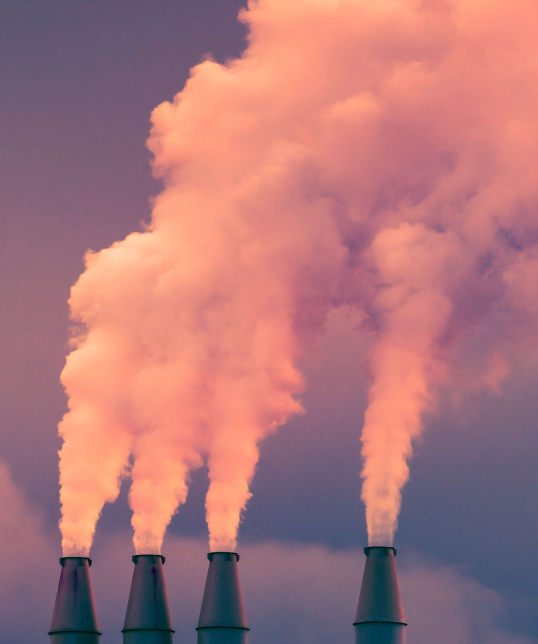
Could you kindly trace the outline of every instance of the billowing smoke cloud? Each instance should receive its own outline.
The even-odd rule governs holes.
[[[65,553],[87,553],[102,505],[117,498],[120,476],[132,476],[131,499],[136,551],[157,552],[170,517],[186,497],[189,471],[208,459],[210,483],[206,504],[211,549],[233,549],[263,437],[302,409],[298,397],[303,385],[295,360],[322,332],[330,308],[349,306],[373,341],[368,367],[372,382],[363,430],[364,490],[370,544],[392,543],[413,441],[422,431],[424,413],[434,410],[440,387],[498,386],[508,371],[509,353],[532,335],[537,319],[538,222],[537,43],[534,31],[538,10],[535,0],[456,0],[258,0],[240,15],[250,28],[249,46],[241,58],[224,65],[208,60],[195,67],[183,92],[154,110],[149,148],[155,154],[154,174],[165,182],[147,229],[87,258],[87,268],[71,292],[71,313],[80,330],[62,376],[70,407],[60,426],[62,526]]]

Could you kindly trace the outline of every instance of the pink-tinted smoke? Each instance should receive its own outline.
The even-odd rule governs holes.
[[[507,372],[508,354],[534,335],[537,318],[538,211],[538,42],[535,36],[538,5],[530,0],[404,0],[258,0],[240,15],[250,28],[249,45],[242,57],[223,66],[207,59],[195,68],[183,92],[154,110],[149,148],[154,154],[154,174],[165,182],[147,229],[87,258],[87,268],[71,292],[71,313],[81,330],[62,376],[70,407],[59,428],[65,442],[61,452],[62,530],[66,552],[87,552],[102,505],[117,496],[120,476],[130,474],[136,551],[157,552],[170,517],[187,496],[188,472],[208,459],[210,483],[206,504],[211,549],[233,549],[263,437],[301,408],[297,398],[303,385],[295,360],[322,331],[329,309],[344,305],[354,310],[373,343],[368,367],[372,382],[363,430],[364,490],[370,544],[392,543],[414,438],[421,434],[424,411],[433,410],[440,386],[497,386]]]

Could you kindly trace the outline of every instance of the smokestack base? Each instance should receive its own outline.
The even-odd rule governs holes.
[[[198,635],[198,644],[247,644],[248,627],[244,607],[238,569],[239,554],[232,552],[213,552],[208,554],[209,566],[197,631]]]
[[[123,630],[123,644],[172,644],[173,640],[173,631],[160,631],[137,629],[139,630],[127,631]]]
[[[174,631],[172,627],[167,597],[163,568],[166,559],[161,555],[133,555],[132,560],[135,565],[124,625],[123,631],[123,644],[172,644]]]
[[[51,644],[98,644],[100,636],[94,602],[89,569],[92,562],[88,557],[61,557],[60,562],[62,567],[49,635]]]
[[[359,601],[354,625],[356,644],[405,644],[405,629],[406,625],[401,600],[395,563],[396,549],[392,547],[378,546],[372,546],[364,549],[367,558],[361,588]]]
[[[96,634],[76,631],[72,631],[68,632],[61,632],[49,633],[50,639],[50,644],[98,644],[99,640],[100,634]]]
[[[197,628],[198,635],[197,644],[247,644],[247,637],[248,629],[229,627],[207,627],[205,628]]]
[[[360,624],[355,624],[355,644],[405,644],[405,624],[381,623],[362,623]]]

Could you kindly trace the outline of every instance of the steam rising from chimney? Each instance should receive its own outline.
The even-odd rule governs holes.
[[[194,68],[183,91],[154,110],[149,147],[154,154],[153,173],[165,183],[146,228],[104,250],[86,255],[86,270],[72,290],[69,307],[78,332],[61,378],[69,397],[69,410],[60,425],[62,530],[65,553],[87,555],[102,505],[117,498],[121,476],[130,476],[136,551],[157,554],[170,517],[186,499],[189,472],[208,461],[210,482],[206,503],[211,550],[234,551],[240,516],[247,503],[261,439],[301,409],[302,378],[296,360],[322,332],[330,309],[347,305],[373,346],[367,363],[372,380],[363,431],[364,489],[370,544],[391,545],[414,439],[421,433],[425,411],[434,411],[440,387],[464,390],[486,385],[496,391],[522,341],[530,342],[538,317],[538,297],[534,279],[538,269],[538,136],[535,125],[538,96],[530,79],[536,78],[538,6],[534,0],[519,0],[517,12],[509,0],[395,0],[387,3],[356,0],[258,0],[240,15],[250,28],[249,45],[242,57],[223,66],[209,59]]]

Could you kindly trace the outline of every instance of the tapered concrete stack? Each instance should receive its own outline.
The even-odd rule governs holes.
[[[197,631],[198,635],[198,644],[247,644],[247,637],[248,629],[239,576],[238,568],[239,554],[230,552],[216,552],[208,554],[209,566]]]
[[[165,558],[160,555],[134,555],[133,560],[135,566],[123,631],[123,644],[172,644],[174,632],[171,621],[163,569]]]
[[[51,644],[98,644],[100,635],[94,601],[89,568],[92,562],[88,557],[64,557],[59,560],[62,567],[54,609],[49,635]]]
[[[405,644],[405,621],[401,599],[395,563],[396,549],[391,547],[370,547],[364,549],[367,557],[356,616],[354,624],[356,644]]]

